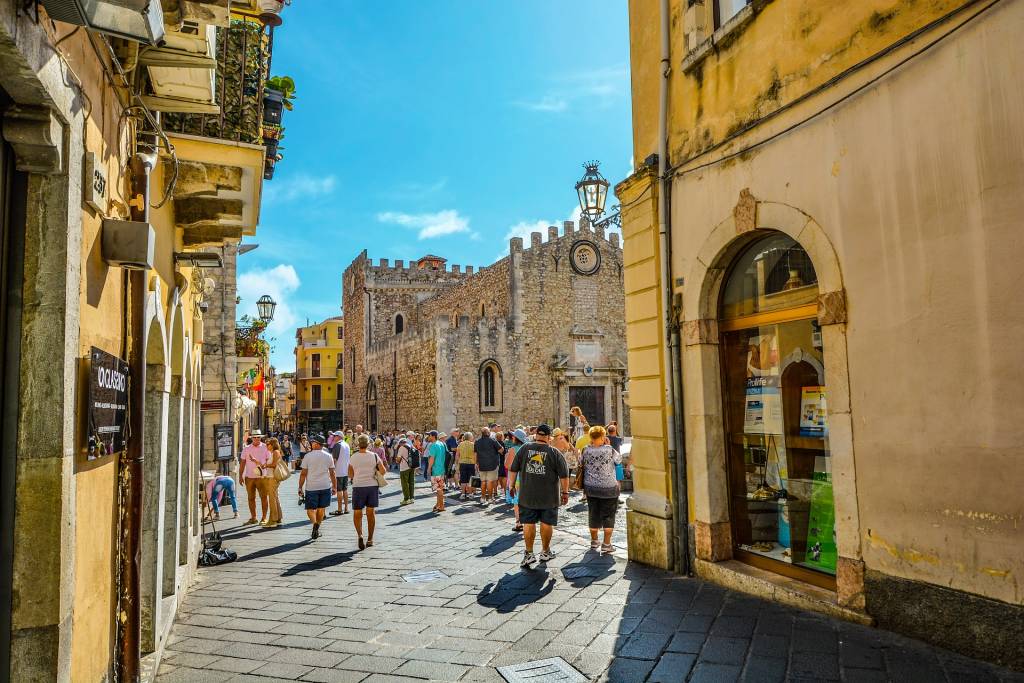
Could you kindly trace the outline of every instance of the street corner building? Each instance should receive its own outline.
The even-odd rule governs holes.
[[[244,235],[255,234],[262,184],[270,166],[261,136],[264,84],[269,75],[270,28],[259,16],[260,3],[217,0],[76,3],[0,0],[0,447],[0,680],[71,681],[139,680],[159,656],[181,596],[191,582],[200,544],[200,417],[205,369],[204,316],[217,293],[216,278]],[[222,109],[223,87],[235,95]]]
[[[571,221],[548,228],[546,241],[540,231],[531,234],[528,248],[518,236],[510,240],[509,255],[475,272],[473,267],[448,266],[444,258],[428,255],[410,262],[381,260],[375,264],[362,252],[343,273],[345,397],[343,410],[348,424],[362,423],[370,429],[475,428],[489,424],[539,423],[568,424],[570,407],[579,405],[592,425],[617,420],[628,429],[624,407],[627,387],[622,260],[619,237],[583,219],[578,225]]]
[[[820,0],[630,0],[634,158],[645,161],[616,189],[622,208],[635,493],[628,503],[629,554],[633,560],[687,571],[764,597],[895,630],[998,663],[1024,669],[1024,478],[1019,437],[1024,411],[1018,396],[1024,373],[1019,341],[1024,330],[1024,304],[1019,294],[1024,181],[1023,3],[1003,0],[912,2],[889,0],[837,3]]]

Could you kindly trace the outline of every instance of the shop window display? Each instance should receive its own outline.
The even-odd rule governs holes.
[[[721,305],[721,348],[725,390],[727,443],[732,530],[737,558],[827,587],[834,587],[836,548],[827,416],[827,386],[821,333],[815,318],[818,287],[812,263],[802,248],[789,237],[775,232],[751,245],[736,261],[725,284]]]

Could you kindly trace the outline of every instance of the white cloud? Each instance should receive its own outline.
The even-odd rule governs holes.
[[[336,179],[334,175],[329,175],[317,178],[305,174],[270,182],[264,186],[264,200],[269,201],[285,202],[316,197],[332,193],[335,187]]]
[[[568,109],[569,103],[565,98],[553,95],[547,95],[536,100],[523,100],[515,102],[516,105],[530,111],[554,113],[563,112]]]
[[[461,215],[455,210],[443,210],[433,213],[410,214],[399,212],[382,212],[377,215],[377,221],[384,223],[389,223],[416,230],[420,240],[452,234],[469,232],[469,220]]]
[[[264,294],[269,295],[277,304],[274,316],[265,333],[267,339],[276,337],[275,351],[291,350],[291,342],[298,319],[291,305],[291,296],[297,292],[300,284],[300,279],[294,267],[289,264],[280,264],[268,269],[255,268],[244,272],[238,276],[237,291],[242,300],[237,312],[238,316],[248,315],[254,318],[258,317],[256,302]]]
[[[550,221],[544,220],[530,221],[522,221],[510,227],[505,237],[506,241],[519,236],[523,239],[525,246],[529,246],[532,232],[539,232],[543,235],[546,235],[548,226],[553,225]]]
[[[589,107],[598,106],[606,106],[629,97],[629,70],[625,63],[571,73],[554,79],[547,93],[538,98],[514,101],[515,106],[532,111],[548,113],[561,113],[578,104],[584,104]]]

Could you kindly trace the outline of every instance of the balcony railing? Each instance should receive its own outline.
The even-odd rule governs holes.
[[[272,33],[266,31],[263,25],[253,19],[233,18],[229,28],[218,28],[217,42],[216,100],[220,107],[220,114],[199,114],[165,113],[160,123],[165,131],[263,145],[262,135],[264,84],[269,76],[272,47]]]
[[[295,373],[296,380],[318,379],[329,378],[333,377],[333,375],[325,375],[322,367],[314,373],[314,370],[307,368],[298,368]]]

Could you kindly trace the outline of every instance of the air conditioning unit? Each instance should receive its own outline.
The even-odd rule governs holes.
[[[160,0],[41,0],[51,19],[81,26],[94,30],[130,40],[156,45],[160,43],[164,36],[163,10]]]

